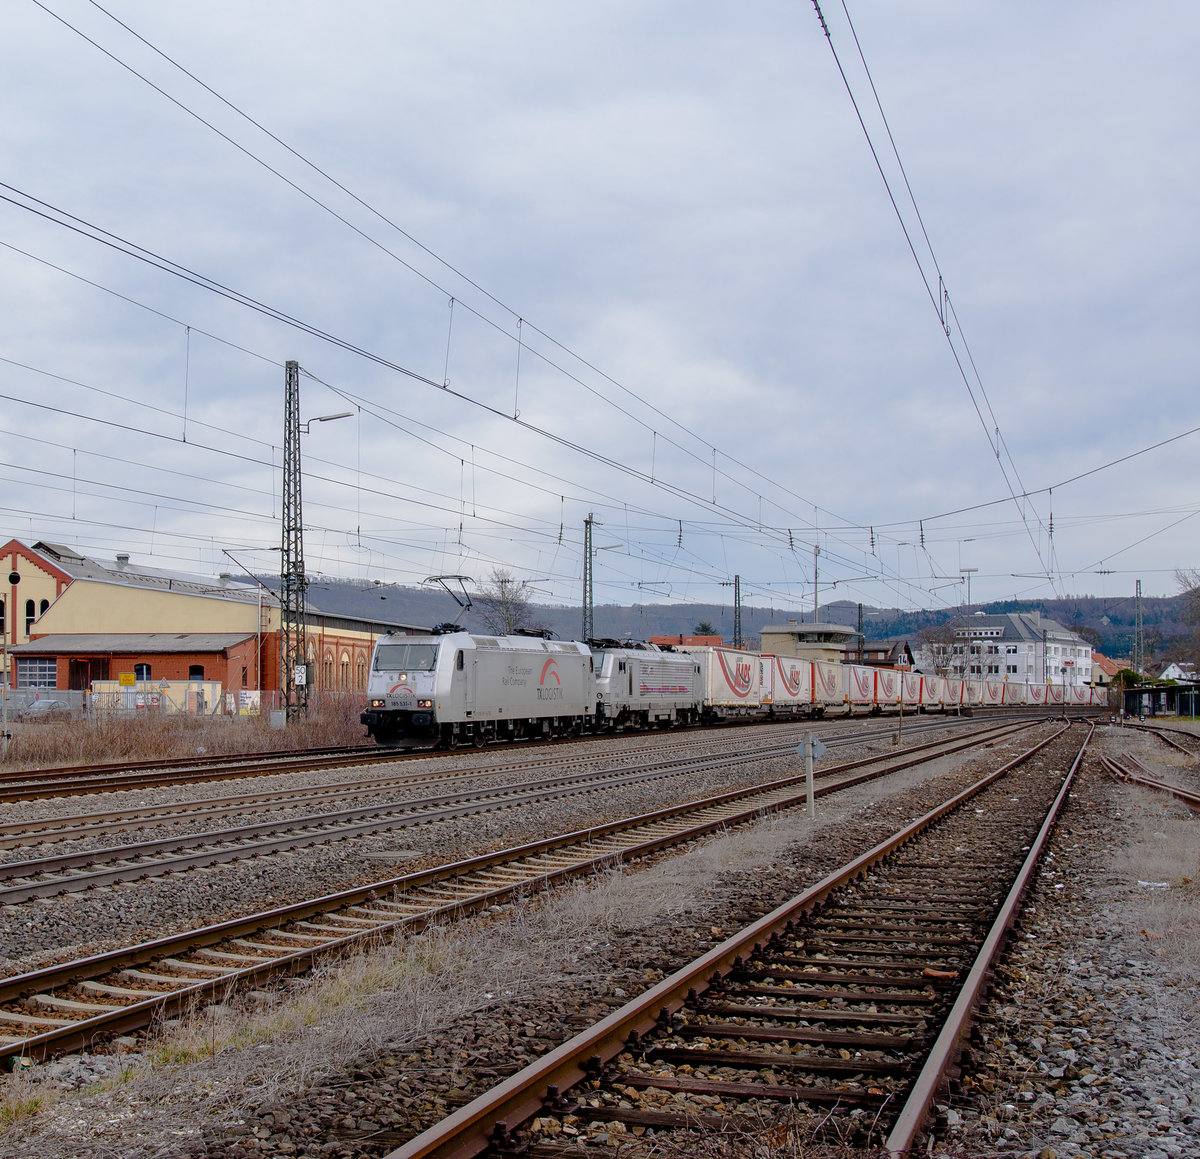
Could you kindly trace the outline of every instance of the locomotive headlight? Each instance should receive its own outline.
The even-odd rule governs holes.
[[[370,708],[385,708],[385,701],[382,699],[370,699]]]
[[[428,699],[417,700],[417,707],[423,709],[430,709],[434,706],[432,700]]]

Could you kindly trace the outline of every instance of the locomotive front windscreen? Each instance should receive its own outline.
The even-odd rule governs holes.
[[[424,644],[392,643],[379,645],[375,653],[374,669],[388,671],[431,671],[435,668],[437,656],[437,644]]]

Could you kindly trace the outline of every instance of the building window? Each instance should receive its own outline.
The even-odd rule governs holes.
[[[30,599],[26,601],[25,610],[25,633],[28,637],[36,617],[36,605],[34,600]]]
[[[5,636],[7,629],[6,604],[4,600],[0,598],[0,640]]]
[[[44,614],[49,608],[51,602],[47,599],[41,599],[39,607],[39,614]]]
[[[1005,650],[1006,654],[1011,655],[1016,655],[1018,652],[1018,645],[1006,645]]]
[[[244,665],[241,669],[241,688],[248,688],[248,668]]]
[[[999,675],[999,664],[990,664],[987,670],[989,675]]]
[[[57,686],[56,659],[52,657],[18,658],[16,669],[16,688],[53,688]]]
[[[134,667],[134,676],[137,681],[149,681],[151,678],[151,665],[147,663],[137,663]]]
[[[204,668],[203,664],[189,665],[188,677],[189,681],[205,680]]]
[[[1006,666],[1006,670],[1007,674],[1012,675],[1017,674],[1018,670],[1018,666],[1014,664],[1010,664]]]

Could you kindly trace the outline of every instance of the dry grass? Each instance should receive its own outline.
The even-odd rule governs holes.
[[[45,1093],[39,1090],[29,1069],[19,1067],[10,1073],[0,1077],[0,1136],[9,1129],[36,1114],[46,1101]]]
[[[1139,932],[1150,950],[1169,968],[1194,1015],[1198,1010],[1196,996],[1200,987],[1200,818],[1179,804],[1147,791],[1132,794],[1139,831],[1116,867],[1136,883],[1144,906],[1138,916]]]
[[[865,1149],[851,1141],[851,1136],[858,1136],[858,1122],[838,1121],[837,1112],[818,1114],[805,1112],[783,1105],[776,1111],[734,1120],[721,1129],[682,1131],[639,1137],[618,1138],[610,1151],[614,1159],[875,1159],[886,1159],[881,1148]],[[868,1116],[862,1126],[865,1131],[871,1125]]]
[[[358,695],[324,698],[310,706],[307,718],[282,730],[271,730],[267,713],[256,717],[220,717],[199,719],[180,716],[106,716],[10,725],[13,736],[5,768],[20,769],[66,764],[270,751],[365,743],[368,738],[358,718],[364,703]]]
[[[295,1104],[315,1083],[386,1054],[401,1053],[437,1039],[439,1031],[476,1011],[591,976],[583,956],[621,931],[648,928],[660,914],[690,910],[697,906],[697,885],[735,862],[743,867],[766,863],[793,834],[785,822],[769,823],[758,830],[734,834],[692,851],[701,881],[679,871],[678,863],[664,862],[632,877],[611,872],[508,907],[501,922],[472,920],[326,964],[309,976],[280,987],[273,1008],[249,1013],[225,1006],[195,1009],[176,1026],[167,1027],[137,1069],[78,1094],[57,1093],[51,1085],[24,1092],[44,1099],[0,1130],[0,1153],[9,1159],[116,1154],[125,1158],[155,1155],[165,1139],[198,1139],[251,1119],[272,1106]]]
[[[48,1154],[68,1156],[95,1154],[96,1133],[86,1146],[75,1141],[79,1122],[88,1121],[114,1155],[156,1155],[163,1139],[198,1139],[250,1118],[256,1110],[295,1102],[314,1082],[382,1054],[407,1050],[473,1011],[529,993],[556,980],[565,954],[596,930],[563,914],[546,929],[535,919],[540,906],[516,906],[512,919],[496,927],[475,921],[433,931],[320,967],[316,973],[279,992],[274,1009],[248,1014],[223,1005],[196,1009],[164,1033],[144,1062],[118,1082],[100,1082],[82,1095],[66,1095],[25,1076],[10,1097],[15,1110],[0,1127],[0,1153],[8,1159],[39,1159]],[[538,945],[547,945],[545,958],[530,952]],[[601,907],[584,907],[593,916]]]

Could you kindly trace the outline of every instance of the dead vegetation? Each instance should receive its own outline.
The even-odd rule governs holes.
[[[1132,797],[1139,831],[1117,866],[1135,883],[1144,908],[1139,916],[1139,932],[1148,949],[1169,968],[1193,1017],[1200,1011],[1196,996],[1200,991],[1200,820],[1183,805],[1149,792],[1136,792]]]
[[[668,860],[644,874],[627,876],[615,871],[507,906],[501,920],[474,919],[322,965],[314,974],[280,986],[274,994],[257,994],[198,1008],[162,1031],[120,1075],[73,1094],[27,1076],[4,1075],[0,1085],[22,1109],[0,1128],[0,1152],[8,1159],[115,1154],[129,1158],[158,1154],[163,1139],[210,1141],[297,1101],[323,1081],[383,1056],[402,1056],[477,1011],[525,1000],[549,986],[586,983],[593,976],[587,963],[596,945],[624,931],[646,927],[662,914],[695,908],[696,881]],[[766,864],[792,836],[782,820],[692,850],[703,877],[715,876],[735,862],[742,867]],[[606,990],[608,977],[594,976]]]
[[[241,717],[134,716],[106,715],[89,718],[78,714],[67,720],[9,724],[12,736],[5,768],[22,769],[68,764],[275,751],[367,743],[366,733],[358,718],[364,705],[361,695],[322,698],[311,705],[306,718],[278,731],[270,728],[269,714]]]

